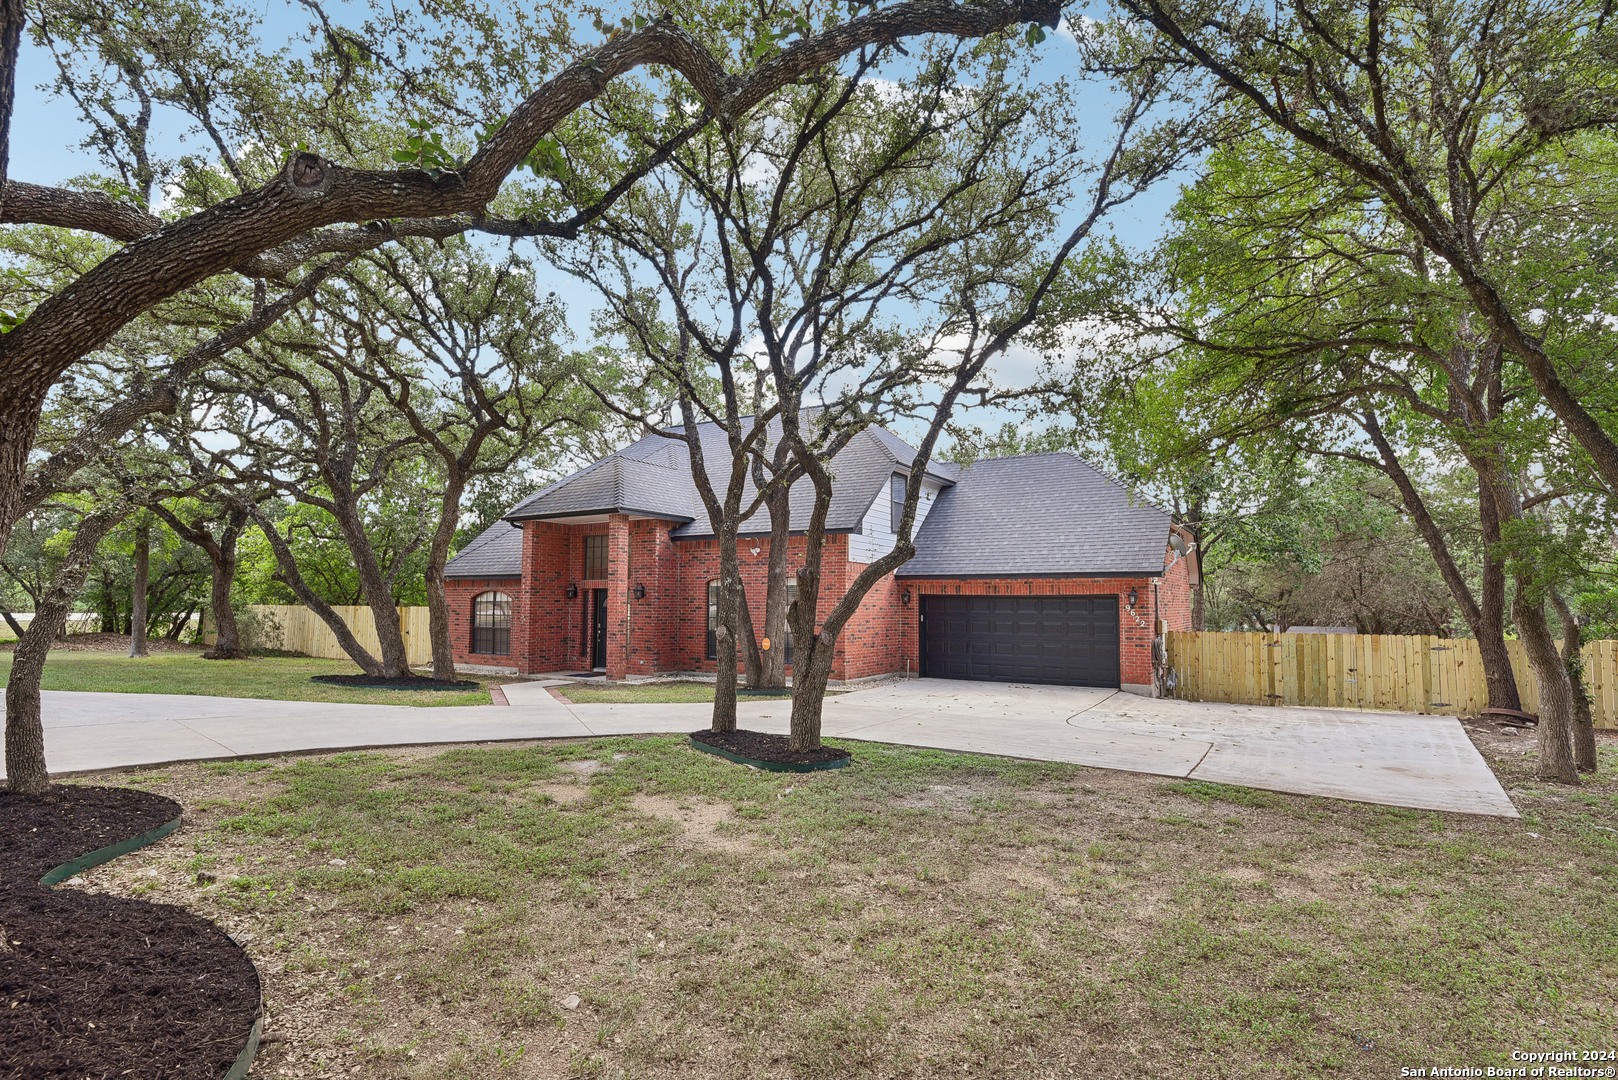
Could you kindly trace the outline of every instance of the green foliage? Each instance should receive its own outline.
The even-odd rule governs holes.
[[[1147,259],[1110,275],[1112,326],[1067,388],[1067,407],[1123,474],[1137,476],[1203,538],[1210,587],[1219,588],[1224,567],[1236,569],[1240,587],[1279,611],[1281,593],[1309,591],[1356,560],[1387,603],[1459,621],[1440,610],[1435,563],[1400,551],[1426,545],[1415,524],[1374,523],[1355,509],[1409,511],[1385,474],[1390,460],[1409,474],[1472,589],[1490,557],[1533,576],[1536,589],[1569,588],[1607,572],[1613,555],[1590,539],[1613,532],[1612,507],[1593,479],[1589,460],[1550,412],[1525,371],[1501,355],[1475,295],[1441,264],[1400,211],[1339,156],[1318,152],[1257,114],[1255,103],[1238,93],[1209,113],[1235,122],[1173,206],[1169,232]],[[1458,0],[1435,9],[1395,8],[1379,12],[1383,30],[1398,25],[1379,57],[1387,137],[1412,178],[1451,207],[1464,205],[1477,256],[1513,311],[1533,311],[1534,329],[1585,406],[1610,416],[1618,357],[1615,279],[1610,270],[1618,210],[1610,180],[1618,152],[1609,130],[1577,127],[1545,137],[1532,100],[1517,96],[1499,41],[1569,73],[1570,85],[1601,80],[1563,30],[1596,15],[1588,5],[1551,11],[1520,3],[1498,11],[1487,41],[1476,38],[1477,5]],[[1351,118],[1371,100],[1369,68],[1348,63],[1332,41],[1366,41],[1365,11],[1341,9],[1306,27],[1288,21],[1264,30],[1286,44],[1250,50],[1258,25],[1207,22],[1209,47],[1235,49],[1237,67],[1283,98],[1280,106],[1358,153],[1378,156]],[[1511,497],[1535,504],[1491,553],[1479,536],[1480,467],[1510,478]],[[1337,97],[1273,64],[1280,53],[1308,57],[1353,90]],[[1489,122],[1426,105],[1453,90]],[[1446,56],[1473,57],[1477,83],[1458,88]],[[1340,495],[1322,500],[1301,495],[1335,470]],[[1391,459],[1372,442],[1373,429],[1386,438]],[[1448,125],[1472,125],[1465,136],[1450,137]]]
[[[296,562],[307,583],[323,600],[340,606],[366,603],[353,556],[335,521],[326,510],[302,504],[291,504],[276,510],[275,522],[292,549]],[[384,565],[401,564],[393,583],[393,602],[400,606],[420,606],[427,603],[422,573],[427,555],[416,541],[421,514],[426,513],[428,492],[398,488],[365,504],[366,530]],[[300,604],[290,587],[278,579],[277,563],[268,543],[256,529],[244,533],[239,545],[239,567],[234,595],[245,604]]]
[[[407,137],[403,146],[393,151],[392,160],[406,167],[420,169],[436,180],[444,174],[457,172],[465,163],[465,158],[444,148],[441,134],[433,130],[430,120],[413,119],[406,122],[414,132]]]

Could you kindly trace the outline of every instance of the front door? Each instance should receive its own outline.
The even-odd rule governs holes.
[[[591,663],[593,668],[604,669],[606,665],[607,621],[607,590],[603,589],[593,589],[591,651]]]

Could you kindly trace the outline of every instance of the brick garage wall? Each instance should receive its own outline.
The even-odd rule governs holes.
[[[916,621],[922,595],[1013,595],[1020,596],[1063,595],[1069,596],[1112,595],[1119,598],[1121,683],[1147,686],[1152,682],[1151,645],[1153,620],[1156,616],[1153,607],[1153,584],[1156,579],[1147,577],[1113,578],[901,579],[901,585],[910,585],[917,595],[908,609],[912,656],[919,641],[919,626]],[[1127,595],[1132,587],[1137,591],[1137,604],[1133,612],[1127,605]]]
[[[517,637],[514,617],[511,652],[507,655],[475,654],[471,652],[473,601],[476,596],[487,591],[499,591],[515,599],[521,588],[521,579],[446,579],[445,586],[454,659],[457,665],[472,665],[498,667],[517,667]]]
[[[1168,550],[1165,562],[1165,573],[1159,580],[1157,595],[1159,618],[1164,620],[1168,631],[1188,631],[1192,629],[1192,587],[1191,575],[1192,561],[1185,557],[1175,557],[1172,550]]]
[[[840,636],[839,651],[844,679],[857,679],[886,674],[909,671],[913,676],[919,669],[919,628],[915,587],[889,574],[877,582],[868,593]],[[865,568],[865,564],[852,564],[847,567],[847,581],[851,583]],[[907,588],[911,594],[910,604],[903,604],[900,598]]]

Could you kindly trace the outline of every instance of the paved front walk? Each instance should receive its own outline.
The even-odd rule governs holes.
[[[1515,817],[1514,807],[1456,719],[1396,713],[1258,707],[1145,699],[1108,690],[911,679],[827,699],[823,718],[827,736],[1048,760],[1416,808]],[[509,706],[439,708],[313,703],[174,695],[45,692],[44,703],[48,764],[55,774],[191,760],[380,746],[686,732],[705,726],[712,708],[705,704],[571,705],[558,701],[538,682],[506,685]],[[740,723],[754,730],[786,732],[791,702],[743,699],[738,708]]]

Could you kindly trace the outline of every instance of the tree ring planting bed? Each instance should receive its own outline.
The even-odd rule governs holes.
[[[740,764],[750,765],[763,770],[781,772],[808,772],[848,767],[851,763],[851,754],[847,750],[824,746],[814,751],[796,752],[789,749],[789,739],[785,736],[742,730],[724,733],[703,730],[691,733],[689,739],[691,746],[698,751],[712,754]]]
[[[53,1080],[99,1076],[144,1080],[218,1080],[246,1076],[261,1028],[261,990],[257,971],[243,950],[214,924],[179,907],[44,885],[156,841],[177,827],[182,807],[171,799],[130,789],[56,786],[37,798],[0,790],[0,1058],[6,1074]]]
[[[360,674],[356,675],[317,675],[311,677],[311,681],[323,684],[353,688],[413,691],[463,691],[479,689],[481,684],[473,680],[448,681],[413,675],[396,678]]]

